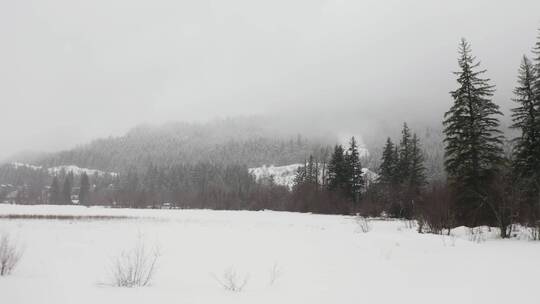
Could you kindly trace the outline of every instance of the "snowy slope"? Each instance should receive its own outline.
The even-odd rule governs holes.
[[[424,304],[488,303],[493,304],[522,303],[537,303],[538,271],[540,267],[540,243],[514,240],[487,239],[482,242],[471,241],[467,238],[420,234],[398,221],[373,221],[370,233],[360,233],[353,217],[276,212],[185,210],[147,210],[88,208],[76,206],[40,206],[0,205],[0,215],[13,214],[113,215],[136,217],[131,219],[73,221],[69,220],[0,220],[0,231],[9,232],[26,248],[19,266],[12,275],[0,278],[1,303],[20,304],[48,303],[63,304],[128,303],[132,304],[153,303],[167,304],[186,303],[263,303],[354,304],[358,303],[385,304],[405,303]],[[160,255],[156,274],[148,288],[117,288],[109,285],[111,261],[123,250],[130,248],[141,234],[149,247],[158,246]],[[248,276],[244,292],[236,293],[225,290],[214,280],[232,266],[241,277]],[[278,274],[274,284],[270,284],[272,271],[276,266]]]
[[[298,168],[303,166],[303,164],[290,164],[292,165],[280,166],[265,166],[253,168],[249,168],[249,172],[254,175],[257,181],[260,181],[261,179],[273,177],[276,185],[288,186],[291,190],[294,184],[294,179],[297,172]],[[372,171],[366,168],[362,168],[363,175],[368,182],[374,182],[378,177],[378,175]]]
[[[107,172],[95,169],[82,168],[74,165],[63,165],[61,166],[51,167],[46,169],[50,175],[55,175],[61,172],[62,170],[67,173],[72,171],[74,175],[80,175],[84,172],[90,176],[96,174],[100,176],[109,175],[117,176],[117,173],[111,172]],[[11,165],[15,168],[25,167],[30,169],[37,170],[43,169],[43,167],[34,165],[17,162],[12,162]]]
[[[94,169],[82,168],[79,167],[74,165],[61,165],[63,166],[58,166],[49,168],[47,169],[50,174],[53,175],[57,174],[63,170],[66,172],[73,172],[74,175],[80,175],[84,173],[84,171],[87,175],[91,176],[97,174],[98,176],[111,175],[116,176],[117,174],[118,173],[111,172],[107,172],[99,170]]]
[[[13,167],[17,169],[22,167],[31,169],[35,170],[39,170],[42,169],[42,166],[39,166],[28,164],[17,162],[13,162],[11,163],[10,163]]]
[[[280,166],[265,166],[253,168],[249,168],[249,172],[254,175],[257,181],[260,181],[261,179],[273,177],[274,181],[277,185],[288,186],[286,187],[292,188],[294,184],[294,179],[297,172],[298,168],[303,166],[303,164],[290,164],[292,165]]]

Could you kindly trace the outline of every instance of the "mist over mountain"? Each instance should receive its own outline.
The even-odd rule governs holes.
[[[337,137],[328,134],[306,136],[302,134],[279,129],[271,119],[259,117],[245,117],[214,120],[206,123],[193,123],[177,122],[158,125],[138,125],[122,136],[97,139],[89,143],[67,150],[38,156],[26,157],[26,155],[11,159],[22,162],[28,162],[45,167],[51,167],[63,165],[75,165],[80,167],[97,169],[114,172],[123,172],[132,167],[141,169],[151,164],[159,166],[203,162],[222,164],[241,164],[249,166],[272,165],[284,165],[303,161],[311,154],[316,154],[322,149],[337,142]]]

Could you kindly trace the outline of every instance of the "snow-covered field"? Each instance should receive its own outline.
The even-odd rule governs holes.
[[[93,303],[296,303],[517,303],[539,303],[538,284],[540,265],[540,243],[520,240],[502,240],[490,238],[482,242],[471,241],[466,235],[453,237],[424,234],[418,234],[400,221],[371,221],[371,232],[362,233],[353,217],[271,212],[188,210],[144,210],[89,208],[73,206],[26,206],[0,205],[0,217],[10,214],[33,215],[125,216],[129,218],[71,220],[31,219],[0,219],[0,232],[8,232],[24,245],[25,251],[18,267],[11,276],[0,277],[0,303]],[[157,270],[150,286],[138,288],[110,287],[110,264],[121,251],[132,247],[141,236],[149,247],[158,247],[160,254]],[[225,291],[215,279],[232,267],[242,277],[249,278],[243,292]]]

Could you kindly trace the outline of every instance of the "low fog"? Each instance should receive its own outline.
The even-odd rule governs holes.
[[[137,124],[146,123],[158,124],[170,121],[204,121],[219,117],[259,115],[275,117],[287,128],[309,129],[347,134],[366,134],[381,126],[409,121],[414,125],[438,125],[451,100],[448,92],[454,89],[458,40],[464,36],[471,42],[473,50],[497,88],[494,100],[506,110],[509,106],[521,56],[530,52],[540,27],[540,0],[510,1],[432,1],[364,0],[360,1],[284,0],[264,1],[242,0],[220,1],[61,0],[39,1],[0,1],[0,159],[22,150],[50,151],[67,148],[100,137],[121,134]]]

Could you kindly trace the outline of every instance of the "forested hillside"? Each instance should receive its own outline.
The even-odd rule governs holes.
[[[136,127],[123,136],[100,139],[73,149],[48,155],[34,163],[47,167],[63,165],[75,165],[80,167],[97,169],[115,172],[126,172],[128,168],[146,169],[149,164],[159,165],[188,164],[203,162],[210,162],[218,164],[241,164],[251,167],[255,167],[265,164],[284,165],[303,161],[307,155],[316,153],[322,148],[336,141],[332,138],[308,138],[297,134],[281,132],[270,126],[271,122],[252,118],[240,118],[236,119],[218,120],[207,123],[171,123],[159,126],[144,125]]]

